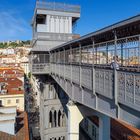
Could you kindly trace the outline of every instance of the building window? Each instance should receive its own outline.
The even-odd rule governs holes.
[[[10,104],[11,102],[11,100],[9,100],[8,99],[7,104]]]
[[[85,122],[85,130],[88,131],[88,126],[89,124],[87,119],[86,118],[84,124]]]
[[[95,126],[92,126],[92,136],[95,140],[96,138],[96,130]]]
[[[45,24],[46,22],[46,15],[43,15],[39,14],[41,15],[37,15],[36,19],[36,23],[39,24]]]
[[[2,106],[2,100],[0,100],[0,106]]]
[[[16,103],[19,103],[19,99],[16,99]]]

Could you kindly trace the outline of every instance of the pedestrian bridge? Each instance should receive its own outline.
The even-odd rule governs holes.
[[[31,62],[31,67],[32,73],[36,75],[43,74],[48,74],[52,76],[54,80],[58,83],[70,98],[74,101],[84,105],[90,108],[105,114],[111,117],[120,119],[125,121],[133,125],[138,128],[140,128],[140,15],[134,17],[105,28],[96,32],[86,35],[78,39],[70,41],[55,48],[50,50],[48,54],[45,52],[41,52],[41,54],[37,51],[32,52],[30,56]],[[112,63],[119,65],[119,68],[111,67]]]

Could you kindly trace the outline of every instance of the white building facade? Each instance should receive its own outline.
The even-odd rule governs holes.
[[[16,117],[16,106],[11,106],[13,107],[0,107],[0,115],[1,113],[0,118],[0,131],[13,135],[15,135],[15,131]]]

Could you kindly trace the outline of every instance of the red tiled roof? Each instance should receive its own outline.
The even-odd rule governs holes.
[[[17,124],[19,131],[15,134],[17,135],[12,135],[2,132],[0,132],[0,140],[29,140],[29,134],[28,123],[27,114],[28,113],[24,112],[23,113],[19,115],[19,119],[22,119],[23,117],[23,121],[19,121]]]
[[[0,74],[19,74],[24,75],[24,74],[23,70],[14,68],[0,68]]]
[[[111,119],[111,136],[112,140],[140,140],[140,130],[134,127],[119,120],[115,119]],[[95,124],[98,126],[99,126],[99,121],[98,117],[94,116],[89,118],[91,119],[90,120]]]
[[[0,78],[0,83],[5,83],[5,87],[3,87],[3,90],[7,90],[6,96],[8,93],[9,95],[12,94],[24,94],[24,90],[20,88],[23,88],[23,82],[17,78]],[[2,94],[0,94],[0,95],[4,95]]]
[[[114,137],[114,140],[124,140],[122,139],[129,140],[140,140],[140,130],[134,127],[119,120],[111,119],[111,129],[112,137]]]

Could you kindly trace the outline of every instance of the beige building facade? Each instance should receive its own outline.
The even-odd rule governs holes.
[[[0,95],[0,102],[1,106],[7,107],[16,106],[17,108],[17,110],[22,111],[24,111],[24,94],[17,94],[15,95]]]

